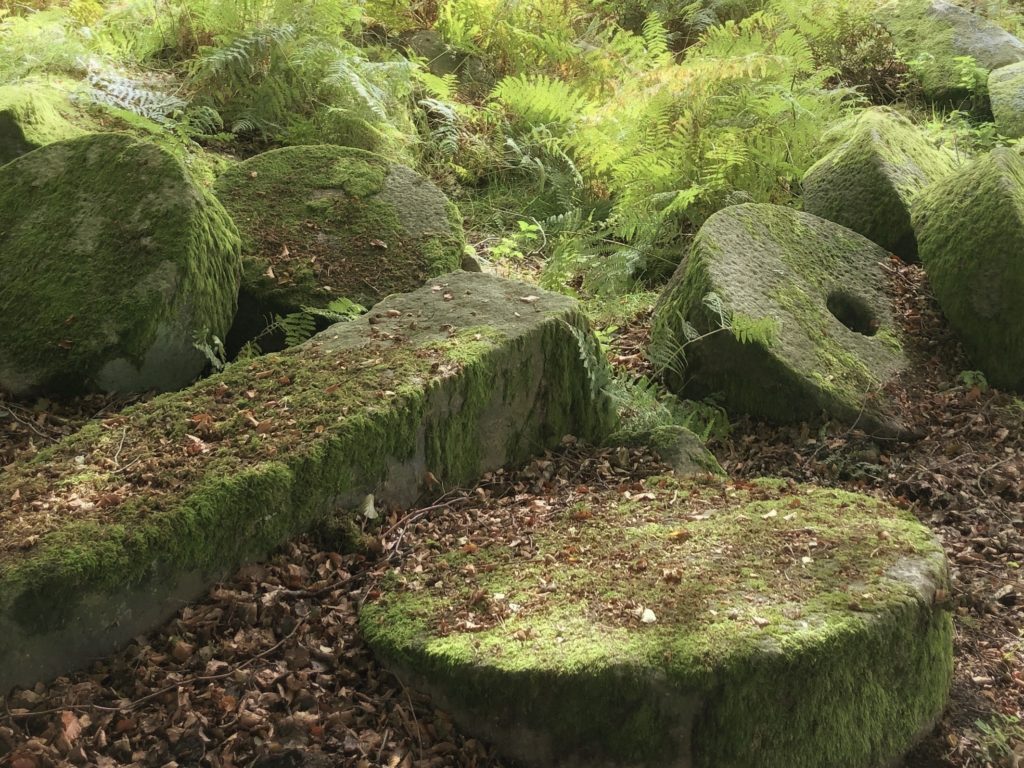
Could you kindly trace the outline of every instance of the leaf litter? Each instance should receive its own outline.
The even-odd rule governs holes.
[[[501,524],[502,535],[529,548],[532,525],[549,512],[553,497],[615,489],[619,491],[665,469],[642,451],[590,450],[571,444],[516,471],[493,473],[472,490],[451,491],[430,505],[402,513],[381,509],[379,538],[366,554],[339,554],[308,538],[290,544],[269,563],[248,566],[156,631],[83,672],[50,680],[0,699],[0,767],[45,768],[52,766],[249,766],[260,768],[335,765],[399,768],[505,765],[486,745],[462,733],[424,697],[404,687],[376,663],[356,631],[356,610],[391,568],[421,574],[426,555],[443,545],[471,552]],[[886,393],[898,401],[921,439],[906,443],[879,441],[857,430],[827,423],[782,428],[743,418],[734,423],[731,434],[710,446],[734,479],[768,475],[847,488],[884,497],[909,507],[938,534],[950,558],[956,628],[956,671],[950,706],[938,726],[907,759],[908,768],[1006,768],[1024,763],[1021,730],[994,731],[991,723],[1024,721],[1024,538],[1024,401],[988,388],[974,374],[934,302],[921,268],[893,262],[889,267],[898,312],[908,336],[915,369]],[[94,418],[110,418],[121,404],[93,396],[61,404],[0,402],[0,466],[31,454]],[[610,357],[619,369],[639,375],[652,373],[642,353],[649,331],[650,313],[641,313],[610,338]],[[480,595],[500,613],[517,607],[504,595]],[[639,625],[657,607],[620,606]],[[680,578],[670,570],[660,575],[667,582]]]

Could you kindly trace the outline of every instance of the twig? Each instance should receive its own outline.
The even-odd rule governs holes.
[[[184,686],[223,679],[259,660],[268,656],[275,652],[296,634],[303,624],[299,622],[289,633],[274,645],[234,666],[225,672],[212,675],[204,675],[185,678],[150,693],[125,705],[111,707],[95,704],[72,704],[56,708],[23,713],[11,713],[8,700],[4,699],[5,712],[2,718],[11,721],[30,719],[37,717],[55,714],[70,710],[81,711],[132,712],[145,703]]]

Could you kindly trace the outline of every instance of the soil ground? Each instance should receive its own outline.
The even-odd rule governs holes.
[[[46,682],[0,699],[0,767],[99,766],[342,766],[403,768],[504,766],[488,746],[458,731],[447,716],[380,668],[356,633],[356,611],[383,574],[398,567],[414,578],[426,546],[464,547],[493,534],[495,524],[529,533],[539,512],[580,489],[624,493],[640,479],[665,470],[649,452],[588,448],[571,443],[519,470],[486,476],[476,488],[453,490],[421,509],[387,512],[373,552],[340,555],[325,541],[303,540],[288,546],[272,562],[247,567],[153,633],[86,671]],[[1024,401],[989,389],[973,375],[940,317],[920,268],[892,263],[891,273],[900,314],[913,342],[914,373],[891,388],[921,439],[907,443],[876,441],[860,432],[831,425],[778,427],[743,418],[710,447],[735,479],[772,475],[875,494],[909,507],[940,536],[950,558],[956,626],[956,675],[950,705],[940,724],[907,759],[908,768],[1016,767],[1024,761],[1024,638]],[[0,465],[39,449],[91,418],[115,412],[120,403],[88,397],[70,404],[0,402]],[[647,333],[646,317],[641,315],[612,339],[610,356],[620,367],[639,374],[647,372],[639,353]]]

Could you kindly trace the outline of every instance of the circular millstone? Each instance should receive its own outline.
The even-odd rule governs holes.
[[[745,204],[725,208],[707,219],[654,311],[650,357],[673,389],[695,399],[721,394],[728,410],[760,416],[783,423],[812,420],[823,412],[836,419],[883,435],[899,434],[902,430],[882,392],[883,386],[907,366],[890,302],[885,264],[889,255],[880,247],[849,229],[812,215],[773,205]]]
[[[706,766],[710,768],[865,768],[890,764],[931,726],[944,707],[952,672],[952,624],[945,603],[946,568],[943,551],[928,531],[908,514],[869,497],[766,480],[742,485],[695,483],[657,477],[629,494],[588,494],[547,512],[505,506],[479,524],[479,538],[417,551],[417,569],[396,570],[381,585],[382,596],[363,607],[359,623],[374,652],[406,682],[428,692],[468,730],[495,743],[506,755],[532,766]]]
[[[379,155],[349,147],[320,145],[287,147],[260,154],[230,169],[216,181],[216,192],[242,232],[244,269],[239,313],[259,320],[269,312],[294,312],[306,307],[328,308],[332,301],[343,299],[370,306],[389,294],[416,290],[428,278],[459,269],[464,246],[461,218],[456,208],[434,184],[416,172]]]
[[[196,344],[225,336],[234,316],[240,276],[239,234],[222,206],[207,192],[195,185],[182,164],[167,151],[124,134],[91,134],[43,146],[0,167],[0,388],[21,396],[44,391],[70,392],[86,389],[123,392],[180,389],[201,373],[208,361]]]

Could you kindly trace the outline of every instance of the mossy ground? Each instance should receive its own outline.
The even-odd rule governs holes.
[[[954,171],[955,163],[951,154],[932,145],[923,134],[905,118],[890,110],[874,109],[861,112],[855,119],[836,128],[846,139],[807,171],[803,181],[803,201],[805,211],[849,228],[908,261],[916,258],[917,247],[910,216],[910,202],[924,187]]]
[[[459,268],[464,246],[460,215],[438,189],[417,174],[378,155],[351,148],[323,145],[281,148],[259,155],[227,171],[216,183],[215,190],[242,230],[245,265],[242,290],[257,298],[264,311],[295,311],[304,306],[322,307],[341,296],[368,306],[390,294],[417,289],[426,279]]]
[[[992,385],[1024,392],[1024,332],[1021,327],[1021,299],[1024,289],[1024,160],[1011,149],[999,148],[967,164],[957,173],[925,191],[913,209],[920,247],[921,258],[942,310],[963,342],[970,358],[983,370]]]
[[[509,748],[510,734],[540,733],[557,758],[589,756],[602,764],[691,765],[678,750],[688,743],[694,766],[880,766],[903,752],[943,708],[951,674],[951,630],[949,614],[932,606],[927,586],[919,593],[915,580],[895,578],[893,569],[914,561],[932,587],[943,585],[943,552],[928,532],[907,514],[876,500],[839,491],[790,486],[778,480],[740,484],[655,478],[625,493],[583,495],[546,513],[531,509],[526,533],[521,524],[457,552],[428,552],[418,558],[416,573],[396,571],[382,586],[383,597],[364,607],[360,624],[376,652],[432,689],[457,713]],[[642,609],[654,611],[656,622],[641,623]]]
[[[721,393],[728,408],[782,422],[813,420],[825,412],[836,418],[889,432],[896,429],[879,394],[886,381],[905,365],[898,343],[900,334],[890,309],[886,278],[882,268],[887,253],[858,234],[817,217],[774,206],[750,204],[730,207],[712,216],[697,235],[688,258],[683,262],[656,308],[652,332],[652,358],[662,369],[674,389],[698,398]],[[872,327],[863,333],[848,329],[828,308],[828,298],[835,294],[850,295],[866,305]],[[723,327],[718,311],[708,304],[709,293],[718,296],[729,323],[752,322],[770,326],[773,332],[744,339]],[[685,319],[703,338],[689,342],[682,324]]]
[[[239,233],[221,205],[194,182],[178,160],[158,147],[121,133],[93,134],[48,145],[0,168],[0,215],[5,223],[0,234],[0,257],[6,277],[0,290],[0,327],[4,328],[0,366],[10,389],[71,391],[91,386],[106,362],[120,358],[140,367],[165,331],[185,336],[179,341],[189,354],[191,334],[224,336],[234,316],[239,277]],[[201,354],[191,349],[196,359],[193,374],[202,368]]]

